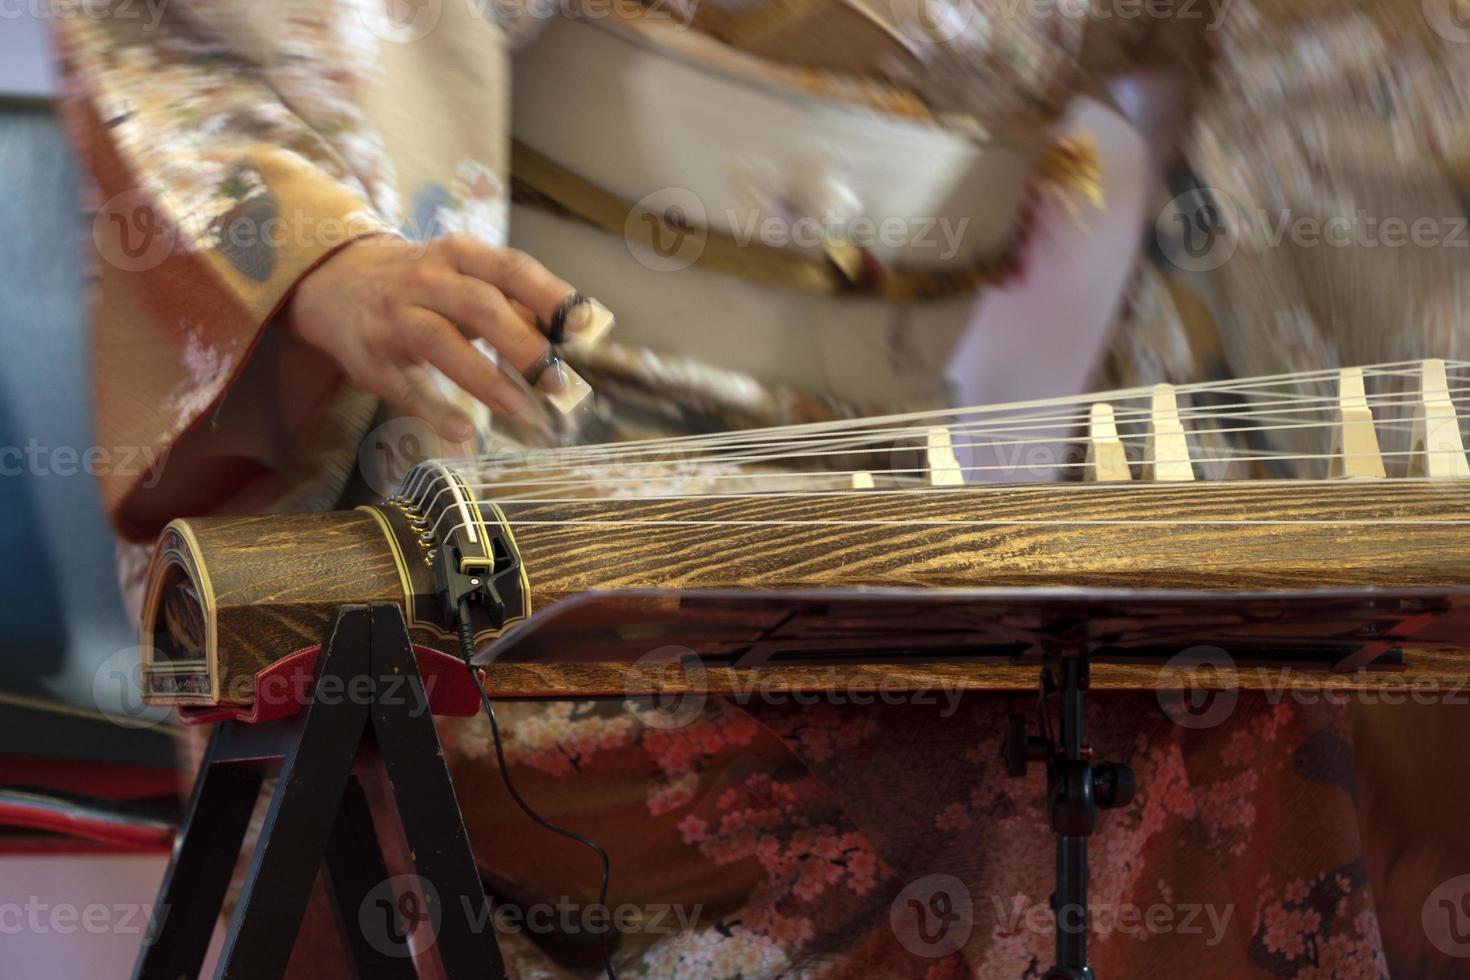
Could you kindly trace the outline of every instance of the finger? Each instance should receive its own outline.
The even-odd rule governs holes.
[[[536,316],[526,305],[515,299],[507,297],[507,301],[515,311],[525,322],[534,327],[536,324]]]
[[[396,324],[395,339],[396,353],[411,363],[430,363],[471,395],[491,408],[507,414],[516,414],[524,403],[524,396],[483,353],[475,349],[451,322],[439,313],[421,306],[404,307]]]
[[[453,443],[465,443],[474,437],[474,425],[469,416],[449,401],[424,369],[415,365],[382,364],[373,378],[375,392],[407,415],[425,420],[444,440]]]
[[[504,295],[525,305],[539,322],[549,322],[560,306],[575,291],[570,284],[556,276],[526,253],[514,249],[494,247],[468,236],[453,235],[438,239],[435,243],[461,273],[484,281],[500,290]]]
[[[523,372],[545,354],[549,347],[548,339],[533,325],[520,316],[497,288],[477,278],[466,275],[445,274],[422,282],[424,295],[415,302],[429,308],[464,328],[470,337],[483,337],[519,372]]]

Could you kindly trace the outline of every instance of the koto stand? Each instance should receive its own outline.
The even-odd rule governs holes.
[[[199,975],[263,780],[278,766],[278,778],[214,975],[217,980],[257,980],[284,975],[318,870],[324,868],[328,891],[356,977],[395,980],[416,977],[415,963],[434,962],[449,977],[503,977],[506,973],[486,909],[487,901],[444,760],[416,656],[399,609],[393,604],[342,606],[317,661],[311,699],[295,716],[264,722],[224,721],[215,728],[158,898],[154,922],[133,973],[135,980],[178,980]],[[387,895],[388,872],[358,773],[365,766],[379,766],[392,791],[399,823],[422,887],[419,914],[436,927],[427,948],[410,950],[406,935],[394,934],[398,899]],[[384,937],[366,934],[367,919],[384,923]],[[471,677],[459,667],[466,687]]]
[[[1087,956],[1088,914],[1088,838],[1095,828],[1098,810],[1126,806],[1136,794],[1135,776],[1129,766],[1113,763],[1093,764],[1083,733],[1083,698],[1090,677],[1086,652],[1071,652],[1050,658],[1042,671],[1038,713],[1041,736],[1028,736],[1025,715],[1010,715],[1001,751],[1011,777],[1024,777],[1031,762],[1044,762],[1047,770],[1049,823],[1056,835],[1055,891],[1050,898],[1056,921],[1056,961],[1043,980],[1094,980]],[[1054,694],[1058,700],[1058,724],[1054,735],[1047,699]]]

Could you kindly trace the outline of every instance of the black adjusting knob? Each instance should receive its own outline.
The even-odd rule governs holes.
[[[1126,765],[1113,763],[1102,763],[1093,769],[1093,784],[1094,798],[1098,806],[1107,809],[1124,807],[1131,803],[1136,794],[1136,780],[1132,768]]]

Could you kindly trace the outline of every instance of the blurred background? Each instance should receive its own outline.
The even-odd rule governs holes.
[[[51,108],[54,82],[47,40],[30,4],[7,7],[0,19],[0,217],[0,296],[4,356],[0,358],[0,445],[16,448],[0,464],[0,700],[0,786],[43,785],[53,789],[123,798],[168,793],[173,785],[173,743],[163,730],[134,723],[139,707],[127,680],[137,641],[118,592],[112,538],[102,511],[95,479],[50,449],[93,445],[87,380],[85,251],[87,235],[72,152]],[[0,978],[124,976],[136,952],[166,859],[165,853],[140,853],[103,844],[67,843],[26,828],[0,828],[0,907],[7,910]],[[53,909],[92,909],[109,925],[98,931],[49,917]],[[43,928],[17,929],[35,909]],[[121,721],[106,720],[98,710],[118,712]]]

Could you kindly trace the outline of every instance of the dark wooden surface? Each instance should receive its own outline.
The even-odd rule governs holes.
[[[968,487],[927,494],[873,492],[841,496],[668,500],[605,500],[503,505],[529,575],[533,611],[587,590],[634,588],[686,589],[729,588],[1080,586],[1230,590],[1298,589],[1345,585],[1470,586],[1470,484],[1398,480]],[[320,639],[338,605],[403,598],[397,566],[381,528],[364,512],[190,520],[218,604],[218,647],[237,677]],[[504,695],[562,697],[624,692],[626,669],[604,664],[562,668],[521,665],[496,668],[490,684]],[[918,686],[937,680],[970,688],[1019,688],[1033,683],[1031,668],[940,666],[846,668],[866,683],[882,678]],[[1094,679],[1096,687],[1157,687],[1161,679],[1149,668],[1103,666]],[[1451,685],[1462,674],[1456,654],[1415,657],[1428,682]],[[771,683],[807,688],[832,682],[829,671],[803,675],[802,668],[770,668]],[[407,562],[423,560],[417,542],[402,542]],[[749,681],[709,674],[716,690]],[[443,638],[415,633],[415,640],[453,649]]]
[[[200,550],[197,560],[210,577],[217,620],[216,647],[220,655],[222,687],[229,703],[248,703],[253,695],[251,680],[258,670],[295,651],[321,642],[338,606],[383,601],[402,603],[403,593],[399,575],[385,537],[371,517],[358,511],[332,513],[199,519],[187,521]]]
[[[486,689],[499,699],[546,700],[694,693],[726,694],[739,699],[793,691],[833,691],[854,696],[853,703],[888,692],[928,692],[942,699],[947,692],[1035,690],[1039,669],[1029,665],[935,664],[914,666],[858,665],[843,667],[763,667],[750,670],[711,668],[696,676],[673,665],[661,668],[648,665],[509,663],[488,667]],[[1431,693],[1454,694],[1470,704],[1470,653],[1442,648],[1408,651],[1409,666],[1401,671],[1367,671],[1335,674],[1289,667],[1163,668],[1132,664],[1093,664],[1091,686],[1095,690],[1254,690],[1289,698],[1293,691],[1336,692],[1376,690],[1388,695],[1384,703],[1404,703]]]
[[[853,496],[589,502],[503,505],[530,575],[535,610],[566,596],[598,588],[667,588],[956,587],[1048,585],[1208,589],[1314,588],[1335,585],[1460,585],[1470,583],[1470,484],[1411,481],[1222,483],[981,487],[922,494],[872,492]]]

